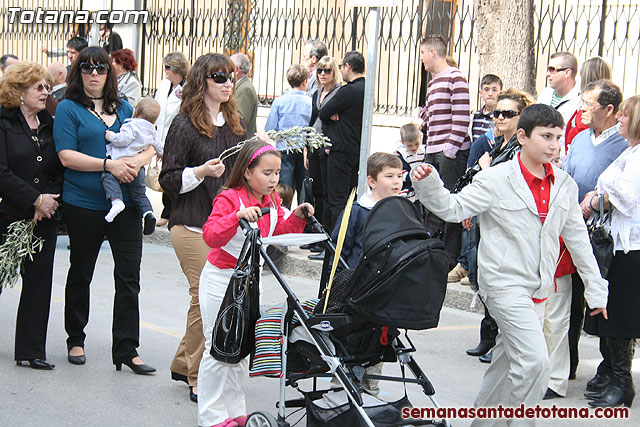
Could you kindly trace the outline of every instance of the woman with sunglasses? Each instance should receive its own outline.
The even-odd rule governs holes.
[[[160,84],[155,94],[155,98],[159,103],[161,107],[161,111],[156,123],[158,134],[163,145],[164,145],[169,128],[175,116],[179,112],[182,98],[182,92],[190,66],[185,56],[180,52],[173,52],[164,57],[163,62],[164,74],[165,78]],[[171,208],[171,198],[163,193],[162,197],[163,209],[160,219],[157,224],[159,226],[167,226]]]
[[[324,56],[317,62],[316,75],[318,83],[318,89],[314,93],[312,99],[312,112],[310,123],[318,132],[324,134],[322,120],[319,119],[318,115],[320,108],[333,97],[341,86],[340,81],[340,76],[337,63],[331,56]],[[316,216],[325,227],[329,227],[330,221],[330,212],[326,204],[327,196],[327,155],[324,149],[316,150],[309,150],[305,149],[304,153],[305,159],[305,166],[308,168],[310,176],[313,180],[313,186],[314,206],[316,210]],[[309,255],[310,259],[324,260],[323,244],[311,248],[315,251],[323,251],[318,254]]]
[[[233,156],[221,163],[219,158],[222,152],[234,146],[246,138],[245,127],[238,114],[234,94],[234,64],[226,55],[209,53],[198,58],[189,72],[182,93],[181,111],[175,117],[166,135],[160,183],[164,191],[173,201],[168,225],[174,249],[189,284],[190,303],[186,321],[186,331],[179,345],[171,366],[171,378],[189,384],[191,401],[197,402],[198,373],[205,343],[198,296],[201,271],[204,267],[210,249],[202,238],[202,228],[210,213],[213,200],[228,177],[237,156]]]
[[[34,234],[44,240],[42,250],[34,255],[32,260],[25,259],[21,273],[22,287],[17,314],[14,357],[18,364],[26,360],[33,369],[53,370],[54,366],[46,361],[46,338],[51,296],[54,257],[56,242],[56,227],[52,217],[59,205],[59,197],[62,191],[62,167],[56,154],[53,139],[53,120],[45,107],[50,88],[48,80],[52,78],[40,64],[21,62],[8,67],[0,83],[0,244],[10,224],[19,220],[31,220],[36,223]],[[4,284],[0,282],[0,294]]]
[[[493,134],[495,139],[492,147],[489,141],[488,132],[477,139],[472,146],[469,158],[469,163],[474,168],[484,169],[502,163],[511,159],[520,151],[520,145],[515,134],[518,127],[519,115],[526,107],[534,103],[533,98],[525,92],[511,88],[499,93],[496,108],[493,112],[494,124]],[[485,313],[481,323],[481,334],[482,341],[487,343],[490,347],[494,347],[498,329],[497,325],[485,305],[484,309]],[[471,218],[463,222],[463,226],[470,228],[470,221],[476,221],[476,241],[479,246],[480,234],[480,229],[476,219]],[[470,269],[477,270],[477,252],[469,255],[474,258],[469,260]],[[492,352],[480,356],[479,361],[486,363],[491,363],[492,357]],[[471,274],[472,286],[477,289],[477,272]]]
[[[140,265],[142,253],[142,225],[139,212],[130,202],[126,185],[121,185],[126,207],[110,224],[104,218],[110,208],[101,183],[101,171],[111,172],[123,184],[131,182],[141,167],[150,161],[154,152],[152,147],[134,157],[112,160],[106,157],[105,131],[119,132],[125,119],[131,117],[133,109],[126,101],[119,100],[117,93],[117,79],[110,59],[104,48],[90,47],[83,50],[70,70],[65,100],[58,104],[54,126],[54,138],[60,160],[66,168],[63,187],[64,219],[67,225],[70,244],[70,262],[65,291],[65,327],[67,334],[68,361],[79,366],[86,362],[84,346],[85,336],[84,330],[89,318],[89,288],[100,248],[105,237],[109,242],[114,262],[115,290],[112,333],[112,360],[118,371],[124,363],[137,374],[147,374],[155,372],[154,368],[143,363],[136,350],[139,345],[139,319]]]
[[[141,97],[141,84],[138,77],[135,72],[138,65],[133,53],[130,49],[121,49],[111,52],[112,64],[117,78],[118,90],[118,96],[127,101],[130,105],[134,106]]]
[[[516,134],[520,112],[535,102],[530,95],[522,91],[511,88],[498,94],[498,102],[496,108],[492,114],[494,119],[496,130],[496,136],[494,145],[492,150],[482,155],[478,161],[479,166],[483,169],[512,159],[520,150],[520,145],[517,139]]]

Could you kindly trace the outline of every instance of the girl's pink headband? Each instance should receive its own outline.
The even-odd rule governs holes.
[[[259,156],[269,151],[277,151],[275,147],[271,144],[267,144],[257,149],[253,154],[248,164],[249,165]]]

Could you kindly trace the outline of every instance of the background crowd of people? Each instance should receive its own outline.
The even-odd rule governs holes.
[[[177,258],[189,284],[190,301],[185,331],[170,368],[172,379],[188,383],[190,400],[198,402],[200,368],[213,369],[211,360],[201,361],[205,348],[205,314],[199,302],[200,282],[211,248],[202,236],[215,196],[226,189],[237,155],[221,163],[221,153],[260,131],[256,123],[259,100],[251,80],[252,62],[243,52],[228,56],[211,52],[194,60],[174,51],[163,58],[164,77],[154,96],[159,105],[156,127],[162,154],[149,147],[130,157],[113,159],[108,156],[106,131],[119,132],[143,94],[134,52],[123,47],[109,30],[110,45],[90,48],[83,37],[72,37],[63,52],[45,52],[52,56],[66,53],[70,64],[50,63],[48,69],[7,54],[0,58],[0,220],[0,235],[16,220],[28,219],[37,223],[34,233],[44,239],[44,248],[25,267],[16,327],[15,359],[37,369],[54,369],[46,359],[45,347],[56,239],[55,213],[61,210],[70,241],[70,264],[65,287],[65,323],[69,362],[80,366],[86,362],[84,329],[89,319],[89,289],[101,243],[108,239],[114,260],[114,297],[112,361],[119,371],[123,363],[139,375],[156,372],[138,354],[140,321],[139,304],[142,233],[141,214],[132,203],[127,187],[156,154],[161,163],[160,181],[164,208],[158,225],[167,225]],[[635,394],[630,370],[636,338],[640,337],[640,290],[632,285],[639,265],[640,237],[640,96],[626,98],[611,78],[611,67],[599,56],[584,62],[578,74],[578,60],[569,52],[559,52],[550,56],[547,72],[548,86],[536,100],[560,112],[564,120],[563,135],[553,162],[578,184],[578,202],[585,220],[601,207],[610,212],[615,254],[607,278],[609,282],[608,318],[587,315],[585,331],[599,336],[603,360],[586,390],[592,406],[631,405]],[[446,223],[415,198],[409,172],[424,161],[435,167],[448,191],[463,177],[514,159],[522,148],[518,135],[520,115],[535,99],[517,88],[503,88],[501,77],[490,74],[482,78],[479,95],[484,104],[472,113],[468,83],[462,73],[447,58],[448,43],[440,36],[428,36],[421,42],[420,57],[431,78],[421,112],[401,129],[396,155],[401,160],[404,184],[401,197],[409,197],[424,214],[426,228],[434,235],[441,233],[449,256],[449,280],[482,289],[477,249],[485,226],[475,216],[461,223]],[[357,182],[365,79],[365,59],[360,52],[347,52],[337,61],[322,41],[310,40],[303,49],[302,64],[291,64],[286,76],[291,88],[273,103],[264,130],[283,130],[296,126],[311,126],[331,139],[330,149],[305,149],[298,153],[281,153],[280,183],[293,188],[301,199],[304,179],[311,178],[316,216],[327,230],[332,230]],[[585,316],[585,286],[561,240],[554,291],[546,298],[545,337],[550,366],[546,399],[565,396],[578,366],[578,343]],[[491,350],[500,331],[486,305],[479,345],[466,353],[491,364]],[[121,183],[125,210],[110,221],[104,219],[111,206],[101,183],[101,173],[110,173]],[[242,421],[225,421],[227,426],[240,425]],[[311,250],[322,251],[322,246],[310,245]],[[323,260],[324,253],[310,257]]]

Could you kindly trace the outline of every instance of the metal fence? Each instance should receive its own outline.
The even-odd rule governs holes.
[[[139,51],[139,73],[146,92],[153,93],[162,78],[162,58],[170,52],[181,51],[192,61],[205,52],[246,52],[253,61],[253,80],[262,104],[267,105],[287,88],[285,73],[289,65],[302,62],[302,53],[305,42],[311,38],[327,42],[330,54],[338,60],[349,50],[367,51],[367,30],[369,23],[369,10],[365,8],[347,8],[344,0],[145,0],[142,7],[150,12],[150,20],[141,27],[142,41]],[[381,17],[375,113],[406,115],[423,102],[425,87],[429,77],[424,71],[419,58],[419,45],[422,34],[440,33],[451,39],[451,53],[469,79],[471,94],[477,93],[479,76],[473,0],[398,0],[396,8],[381,8]],[[546,65],[550,54],[563,49],[572,52],[582,61],[596,55],[604,57],[613,67],[615,80],[629,97],[640,89],[637,74],[640,64],[640,0],[543,0],[534,2],[535,45],[532,54],[536,59],[538,92],[544,87]],[[67,25],[26,25],[8,24],[7,9],[12,6],[27,8],[71,9],[83,7],[81,1],[68,0],[28,1],[4,0],[0,12],[0,47],[3,53],[14,53],[24,59],[46,62],[47,58],[39,51],[40,45],[63,46],[74,31]]]

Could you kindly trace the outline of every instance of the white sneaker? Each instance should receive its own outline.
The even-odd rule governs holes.
[[[466,276],[460,280],[460,284],[464,286],[471,286],[470,281],[468,276]]]

